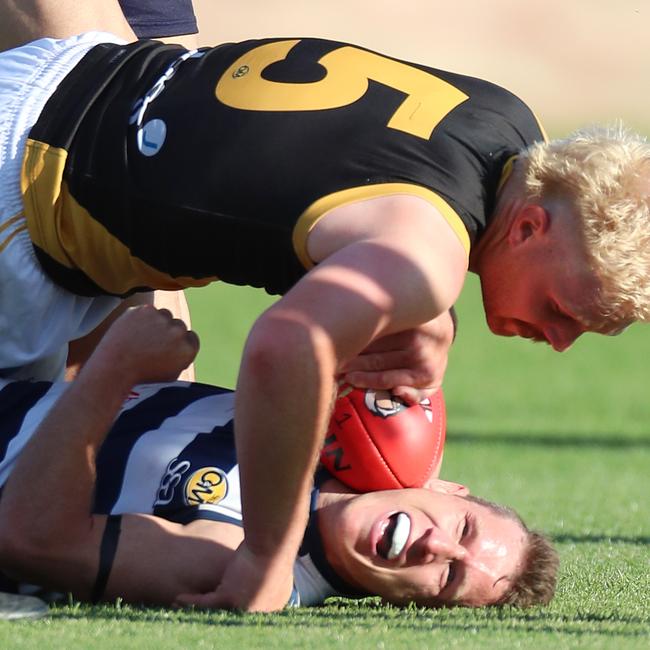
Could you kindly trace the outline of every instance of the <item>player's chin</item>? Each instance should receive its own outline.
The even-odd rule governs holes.
[[[497,336],[512,337],[517,335],[508,319],[500,317],[493,317],[488,315],[486,318],[486,322],[491,332]]]

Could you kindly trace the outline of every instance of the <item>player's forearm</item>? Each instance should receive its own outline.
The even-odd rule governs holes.
[[[247,544],[252,551],[267,557],[293,558],[302,538],[308,514],[309,496],[313,473],[331,407],[334,385],[335,361],[328,335],[297,320],[288,319],[267,331],[260,340],[258,331],[254,330],[244,356],[237,393],[236,427],[238,458],[241,473],[244,522]],[[281,336],[283,345],[274,344],[264,337]]]
[[[89,368],[70,386],[38,428],[20,456],[4,488],[0,506],[0,528],[10,532],[16,541],[22,545],[36,547],[43,543],[49,549],[56,543],[64,544],[82,537],[91,523],[90,513],[95,477],[95,455],[130,389],[129,382],[119,373]],[[39,476],[39,488],[43,494],[49,495],[47,508],[34,509],[32,498],[24,488],[23,480],[25,476]]]
[[[198,348],[198,338],[180,321],[175,320],[166,312],[144,306],[126,311],[110,328],[76,380],[72,382],[24,448],[5,486],[0,504],[0,560],[25,575],[51,575],[50,569],[65,562],[88,574],[96,570],[98,541],[90,512],[95,480],[95,457],[125,399],[135,383],[165,381],[174,377],[195,358]],[[31,493],[23,488],[25,476],[38,477],[39,487],[48,497],[47,508],[34,509]]]

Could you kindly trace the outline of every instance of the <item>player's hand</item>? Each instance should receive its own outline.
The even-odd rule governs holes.
[[[283,609],[288,602],[293,588],[293,561],[286,562],[272,561],[252,553],[244,540],[238,548],[229,564],[218,588],[213,592],[202,594],[180,594],[174,604],[183,607],[194,606],[199,608],[222,609],[235,609],[243,611],[256,611],[269,612]]]
[[[181,371],[193,361],[199,349],[199,340],[197,335],[186,327],[182,320],[173,318],[170,312],[164,309],[160,310],[148,305],[127,309],[111,326],[102,339],[86,365],[89,372],[98,367],[105,371],[110,368],[121,373],[124,381],[131,384],[168,381],[176,379]]]
[[[376,340],[359,355],[343,366],[340,370],[340,379],[361,388],[387,389],[402,399],[408,404],[415,404],[428,397],[441,387],[446,369],[449,349],[454,339],[455,327],[451,313],[446,311],[435,319],[416,328],[386,336]]]

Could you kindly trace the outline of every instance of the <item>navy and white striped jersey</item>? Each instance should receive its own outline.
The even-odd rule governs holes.
[[[126,400],[98,454],[94,512],[101,514],[139,513],[152,514],[183,524],[198,519],[208,519],[242,525],[239,474],[236,458],[233,432],[234,392],[200,383],[175,382],[137,386]],[[65,383],[33,382],[11,382],[0,380],[0,487],[6,482],[22,449],[46,414],[67,387]],[[325,560],[315,519],[310,526],[313,530],[305,538],[294,572],[294,604],[311,605],[321,603],[325,597],[347,591]]]
[[[138,387],[125,402],[97,457],[97,479],[94,511],[101,514],[116,514],[128,512],[155,514],[184,523],[196,518],[212,518],[216,512],[235,520],[241,520],[238,472],[234,448],[232,421],[233,411],[233,393],[206,385],[179,382],[171,384],[155,384]],[[4,484],[21,450],[47,412],[65,389],[65,384],[18,382],[4,382],[0,391],[0,485]]]

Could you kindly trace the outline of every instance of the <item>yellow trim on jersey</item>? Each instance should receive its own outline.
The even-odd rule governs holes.
[[[0,225],[0,234],[5,230],[10,227],[14,224],[24,218],[24,216],[21,212],[7,219],[4,223]]]
[[[505,184],[512,174],[514,168],[514,164],[518,157],[518,154],[515,154],[509,157],[503,166],[501,174],[500,179],[497,186],[497,196]]]
[[[405,194],[422,198],[436,208],[450,226],[460,241],[468,256],[471,247],[468,232],[462,220],[448,203],[434,192],[421,186],[407,183],[383,183],[346,189],[323,197],[311,204],[300,216],[294,227],[292,239],[294,249],[300,261],[306,269],[312,268],[314,263],[309,256],[307,249],[307,239],[309,234],[319,220],[332,210],[338,207],[369,199],[398,194]]]
[[[497,195],[501,190],[513,172],[514,164],[520,154],[515,154],[510,156],[503,166],[501,176],[497,188]],[[544,128],[534,112],[533,115],[542,134],[544,143],[548,143],[548,137]]]
[[[0,253],[3,252],[13,239],[21,232],[27,230],[27,226],[23,223],[22,223],[12,231],[8,233],[4,239],[0,243]],[[7,219],[4,223],[0,225],[0,233],[2,233],[6,230],[14,225],[18,222],[24,221],[24,214],[19,213]]]
[[[19,233],[27,230],[27,225],[21,225],[9,234],[0,244],[0,253],[2,253],[14,238]]]
[[[204,286],[218,278],[204,278],[174,277],[156,269],[130,253],[129,249],[81,206],[70,193],[63,177],[67,154],[65,150],[28,138],[21,176],[21,189],[23,193],[27,223],[33,243],[58,263],[68,268],[80,270],[104,291],[118,295],[125,294],[134,288],[143,286],[168,290]],[[80,241],[85,242],[82,248],[76,244]]]

